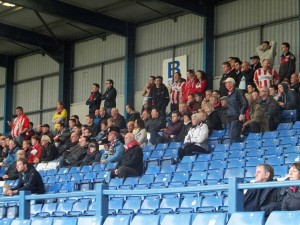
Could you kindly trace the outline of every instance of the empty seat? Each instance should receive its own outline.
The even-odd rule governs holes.
[[[11,225],[11,223],[13,219],[11,218],[2,218],[0,221],[0,225]]]
[[[50,216],[55,210],[56,212],[57,204],[58,203],[45,203],[42,208],[42,212],[38,213],[38,216],[45,217]]]
[[[143,202],[142,203],[141,207],[139,211],[139,213],[145,213],[150,214],[148,213],[153,213],[159,208],[160,202],[160,197],[157,195],[149,195],[151,196],[146,196]]]
[[[262,147],[262,150],[264,150],[264,154],[267,155],[281,155],[283,152],[283,147],[279,146],[281,147]]]
[[[226,166],[226,161],[222,160],[211,160],[209,163],[209,169],[224,169]]]
[[[264,212],[236,212],[232,214],[227,224],[228,225],[264,225]],[[274,225],[273,223],[272,225]]]
[[[198,156],[196,160],[198,162],[203,162],[204,161],[205,162],[211,160],[212,156],[212,154],[202,154],[198,155]]]
[[[219,152],[217,151],[224,152],[226,151],[229,150],[230,144],[217,144],[214,149],[214,152]]]
[[[229,178],[236,177],[243,178],[245,175],[245,169],[243,168],[227,168],[225,171],[224,178]]]
[[[184,156],[181,161],[181,163],[192,163],[196,161],[196,155],[192,155],[194,156]]]
[[[279,122],[277,129],[278,131],[283,130],[288,130],[292,129],[293,125],[293,123],[291,122],[283,123],[282,121],[280,124]]]
[[[141,197],[137,196],[132,196],[128,197],[121,210],[118,211],[121,213],[136,213],[140,210],[142,201]]]
[[[124,179],[125,178],[121,178],[115,177],[117,178],[112,178],[109,183],[109,187],[117,187],[117,188],[121,185],[123,185]]]
[[[232,150],[227,152],[228,154],[228,156],[226,157],[231,158],[240,158],[240,159],[245,157],[245,152],[242,150]]]
[[[262,136],[262,133],[249,133],[247,137],[246,141],[253,140],[260,140]]]
[[[277,147],[279,144],[279,140],[276,138],[272,139],[263,139],[262,142],[262,146],[265,147]]]
[[[161,201],[160,206],[157,211],[159,213],[171,213],[175,212],[178,207],[179,209],[180,203],[180,198],[175,196],[173,197],[165,196]]]
[[[63,167],[65,168],[60,168],[57,173],[59,175],[64,174],[68,174],[70,169],[71,168]]]
[[[201,206],[199,209],[198,207],[198,211],[201,211],[201,208],[202,207],[212,207],[213,211],[217,211],[218,207],[222,206],[223,204],[224,197],[223,195],[217,196],[211,195],[207,195],[209,196],[205,196],[202,200]]]
[[[191,213],[196,212],[197,208],[202,206],[201,205],[202,197],[184,197],[180,205],[180,208],[177,209],[177,212],[189,212]]]
[[[157,165],[155,166],[148,166],[146,171],[145,174],[155,174],[155,175],[159,173],[161,168],[159,168],[161,167]]]
[[[273,211],[268,218],[265,224],[266,225],[299,225],[300,211]]]
[[[254,178],[255,176],[256,170],[256,166],[251,166],[249,167],[245,167],[245,177]]]
[[[214,152],[212,155],[211,161],[212,160],[225,160],[226,159],[228,155],[227,152]]]
[[[123,208],[124,202],[124,201],[123,197],[112,197],[109,201],[108,207],[109,209],[109,214],[114,214],[119,211],[119,210]],[[90,209],[91,207],[90,208],[89,206],[89,210],[93,210],[94,209]]]
[[[246,166],[256,166],[260,164],[262,164],[266,161],[265,160],[264,158],[252,157],[245,157],[246,162]]]
[[[6,217],[9,218],[16,218],[18,215],[18,211],[19,207],[17,203],[13,202],[8,202],[6,208]]]
[[[192,224],[193,225],[201,225],[201,224],[205,225],[205,224],[209,225],[213,224],[214,225],[226,225],[227,214],[225,213],[199,213],[201,214],[196,214],[195,218]]]
[[[299,154],[300,152],[300,146],[288,146],[284,149],[284,153],[295,153]]]
[[[193,163],[181,163],[177,164],[176,172],[184,171],[187,172],[191,171],[193,166]]]
[[[282,137],[291,137],[295,135],[296,131],[294,130],[279,130],[279,135],[280,139]]]
[[[35,217],[31,219],[31,225],[52,225],[53,221],[53,218],[50,217],[46,218]]]
[[[176,165],[172,165],[166,164],[161,166],[161,171],[159,172],[164,173],[171,173],[175,172],[176,168]]]
[[[208,170],[207,179],[211,179],[220,180],[224,178],[224,173],[223,169],[215,169],[211,170]]]
[[[245,146],[245,143],[243,142],[234,142],[236,143],[232,143],[229,148],[229,150],[243,150]]]
[[[130,225],[142,225],[140,224],[147,225],[159,225],[160,223],[160,215],[136,215],[131,222]]]
[[[189,180],[190,174],[187,172],[181,171],[179,172],[175,172],[173,175],[173,177],[171,181],[174,182],[182,182],[184,183]]]
[[[43,204],[34,204],[30,205],[30,212],[31,216],[37,215],[36,214],[41,212],[42,210]]]
[[[167,147],[170,148],[176,148],[174,149],[178,148],[177,149],[181,147],[182,145],[182,143],[180,142],[170,142],[169,146]]]
[[[194,165],[192,171],[204,171],[208,170],[209,165],[208,161],[206,162],[200,162],[196,161],[195,163],[194,161]]]
[[[157,175],[154,181],[156,183],[164,183],[164,185],[167,185],[171,180],[172,174],[167,173],[161,174],[161,173]]]
[[[95,225],[102,224],[101,221],[99,221],[97,217],[93,216],[85,216],[83,217],[78,217],[77,225]]]
[[[272,155],[268,155],[264,157],[265,159],[265,163],[266,163],[273,166],[279,166],[284,164],[284,156]]]
[[[65,216],[68,212],[72,210],[73,202],[61,202],[63,203],[59,203],[55,212],[52,213],[52,216]]]
[[[231,168],[238,167],[240,168],[245,167],[245,159],[233,158],[229,158],[231,159],[227,159],[227,168]]]
[[[245,149],[245,157],[260,157],[264,154],[264,150],[255,148],[250,148],[248,149],[249,148]]]
[[[273,166],[274,170],[274,174],[275,176],[284,177],[288,174],[288,165],[277,165]]]
[[[153,174],[146,174],[142,176],[141,176],[139,180],[139,184],[145,184],[149,185],[154,182],[155,175]]]
[[[246,143],[245,147],[246,149],[253,148],[259,149],[261,147],[262,143],[262,141],[260,140],[247,140]]]
[[[262,139],[274,139],[278,137],[278,131],[268,131],[264,132],[264,133],[262,137]]]
[[[31,220],[26,220],[14,219],[13,221],[12,219],[11,225],[30,225],[31,224]]]
[[[108,216],[105,220],[103,224],[104,225],[129,225],[131,220],[131,215],[118,215],[114,216]]]
[[[192,214],[187,213],[183,213],[181,214],[169,214],[165,215],[161,221],[161,225],[189,225],[191,224]]]
[[[285,159],[285,164],[291,164],[295,162],[299,162],[300,160],[300,154],[296,153],[289,153],[284,155]]]
[[[192,170],[191,175],[189,180],[191,181],[195,181],[196,180],[201,181],[202,184],[204,180],[207,179],[207,171],[193,171]]]
[[[78,201],[74,203],[72,207],[72,210],[68,212],[67,216],[79,216],[83,214],[84,212],[88,210],[89,202],[90,201]]]
[[[58,218],[57,217],[54,221],[53,219],[53,225],[77,225],[77,218],[75,217],[62,217]]]

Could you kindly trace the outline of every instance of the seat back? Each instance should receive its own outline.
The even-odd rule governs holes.
[[[136,215],[133,219],[131,223],[129,224],[132,225],[142,225],[140,224],[147,225],[159,225],[160,223],[160,215]]]
[[[103,224],[104,225],[128,225],[130,224],[131,216],[132,215],[117,215],[115,216],[108,216],[105,220]]]
[[[237,212],[233,213],[228,222],[227,225],[264,225],[264,212]],[[288,224],[287,222],[286,224]],[[274,225],[273,223],[272,225]]]
[[[190,225],[191,223],[192,214],[186,213],[188,214],[183,213],[181,214],[168,214],[164,216],[161,222],[161,225]]]
[[[299,220],[300,216],[300,211],[273,211],[268,218],[265,224],[266,225],[298,225],[300,224]]]
[[[197,225],[206,224],[211,225],[209,224],[218,225],[226,225],[226,221],[227,215],[226,213],[200,213],[198,214],[197,214],[192,224],[193,225]]]

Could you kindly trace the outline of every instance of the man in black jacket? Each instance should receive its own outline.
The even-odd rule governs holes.
[[[286,42],[283,42],[281,45],[281,49],[282,53],[281,58],[279,70],[279,73],[278,73],[280,80],[280,82],[284,80],[286,78],[290,79],[291,75],[295,72],[296,66],[296,59],[294,55],[290,52],[290,44]]]
[[[114,83],[113,80],[109,79],[105,81],[107,82],[105,83],[107,88],[105,92],[100,99],[105,100],[104,105],[104,106],[106,109],[107,114],[110,116],[111,114],[111,109],[114,107],[116,107],[116,101],[117,91],[114,87]]]
[[[266,188],[264,189],[253,189],[247,190],[247,191],[244,197],[244,210],[247,211],[265,211],[265,216],[268,217],[271,212],[275,210],[280,210],[284,195],[281,188]],[[273,181],[274,174],[274,170],[273,167],[267,164],[261,164],[256,167],[255,180],[255,182],[266,182]]]
[[[43,147],[43,150],[41,158],[38,160],[41,162],[46,162],[51,161],[57,158],[58,156],[58,151],[54,144],[52,144],[50,139],[47,135],[43,135],[41,138],[41,143]]]
[[[34,168],[34,166],[29,165],[26,159],[22,158],[21,158],[17,160],[17,169],[19,173],[19,178],[17,186],[11,189],[4,194],[9,195],[14,195],[19,193],[19,191],[31,191],[31,194],[41,194],[45,193],[45,190],[42,178],[38,171]]]
[[[125,136],[125,146],[124,151],[122,155],[121,162],[118,166],[118,168],[113,171],[112,172],[112,176],[117,176],[120,178],[125,178],[129,176],[140,176],[143,172],[143,154],[142,150],[139,145],[139,144],[135,139],[133,134],[128,132]]]
[[[100,88],[99,84],[95,83],[93,83],[92,87],[92,91],[89,98],[87,99],[86,104],[87,105],[89,105],[89,114],[94,114],[96,109],[98,109],[100,107],[101,103],[101,98],[102,94],[99,92],[99,88]]]

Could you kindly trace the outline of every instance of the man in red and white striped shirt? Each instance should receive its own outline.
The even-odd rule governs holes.
[[[278,74],[275,69],[271,68],[269,59],[264,59],[262,63],[262,68],[260,68],[255,71],[254,78],[254,82],[257,88],[260,89],[265,86],[269,87],[274,84],[278,84],[279,80],[279,78]]]
[[[171,94],[170,99],[171,97],[171,112],[172,112],[179,109],[178,107],[179,105],[183,100],[183,91],[185,87],[185,82],[181,79],[181,75],[179,72],[175,72],[177,73],[174,73],[174,82],[171,86],[170,88]]]

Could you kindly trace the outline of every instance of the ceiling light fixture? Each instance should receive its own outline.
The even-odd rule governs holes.
[[[10,3],[5,2],[1,2],[3,6],[10,7],[15,7],[15,5]]]

